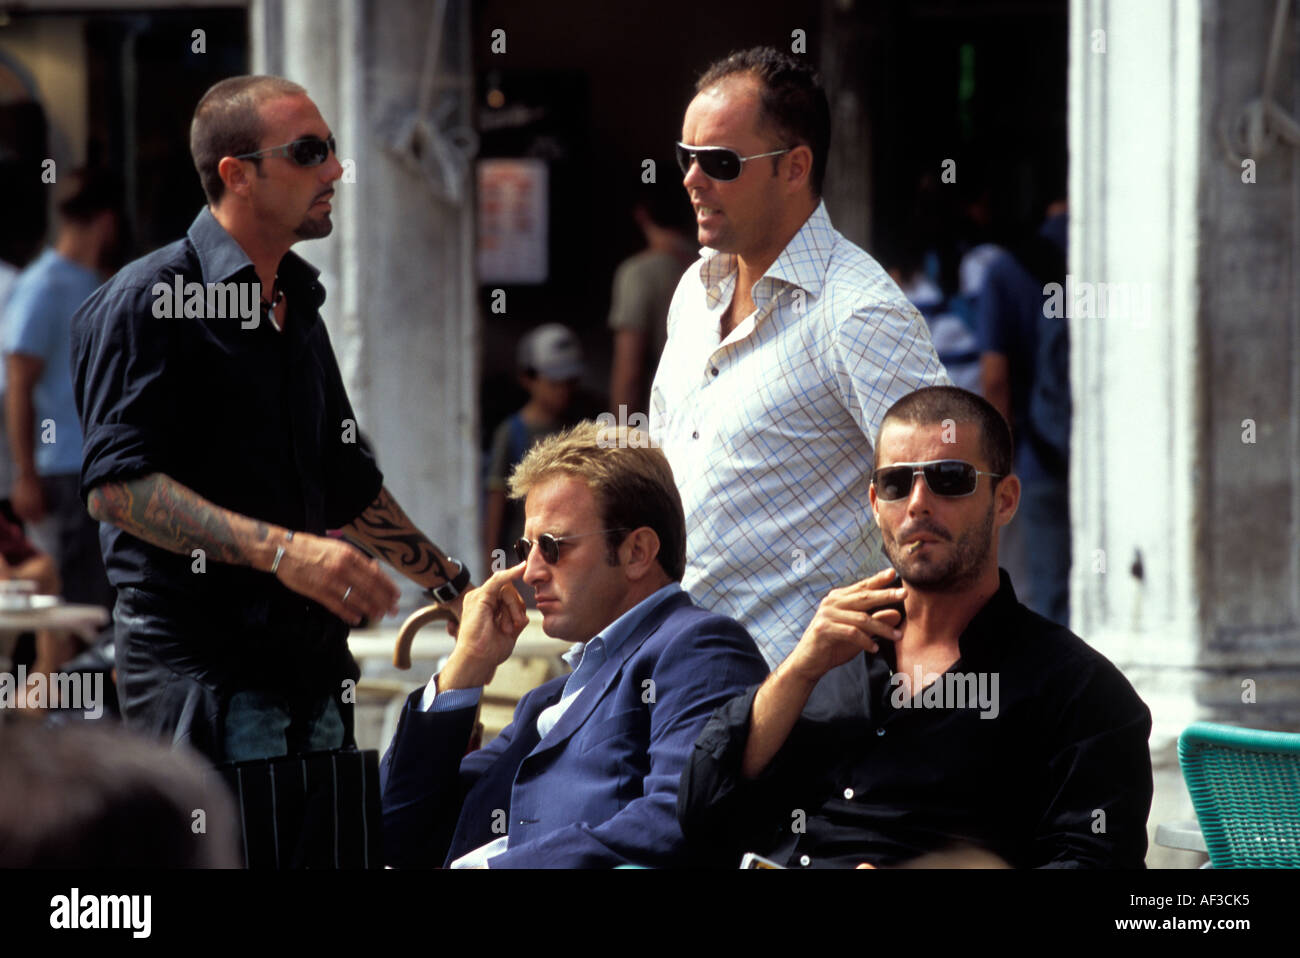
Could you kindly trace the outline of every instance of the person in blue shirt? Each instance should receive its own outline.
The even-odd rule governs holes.
[[[101,273],[114,257],[120,233],[122,194],[118,179],[105,171],[77,171],[74,189],[58,206],[60,221],[55,243],[30,264],[16,280],[5,305],[3,346],[6,372],[5,415],[14,471],[11,499],[15,515],[28,525],[31,539],[57,562],[65,599],[112,608],[114,595],[106,576],[98,542],[98,523],[91,519],[79,494],[79,476],[82,463],[82,433],[76,409],[70,365],[71,319],[79,307],[101,283]]]
[[[1040,418],[1033,415],[1036,395],[1069,395],[1068,355],[1045,349],[1044,332],[1066,323],[1044,311],[1049,283],[1065,284],[1068,219],[1067,202],[1061,199],[1048,206],[1046,219],[1035,237],[1006,251],[990,263],[978,307],[982,393],[1010,423],[1017,438],[1015,470],[1023,483],[1020,512],[1008,530],[1003,563],[1016,581],[1021,583],[1026,606],[1063,626],[1069,623],[1069,578],[1071,559],[1068,458],[1058,452],[1069,445],[1069,416],[1056,421],[1056,428],[1043,432]]]

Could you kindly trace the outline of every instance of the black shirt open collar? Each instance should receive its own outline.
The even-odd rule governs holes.
[[[959,661],[968,666],[973,663],[992,662],[1002,658],[1009,638],[1007,626],[1017,614],[1018,601],[1009,577],[1005,570],[999,569],[1000,584],[998,590],[980,609],[967,625],[959,638]]]
[[[958,638],[958,659],[952,667],[959,665],[968,672],[973,664],[996,662],[1004,653],[1009,638],[1005,624],[1017,613],[1018,601],[1009,577],[1005,570],[999,569],[999,590],[979,609]],[[891,673],[897,669],[894,645],[887,640],[879,643],[881,650],[880,655]],[[868,667],[875,656],[867,655],[865,660]],[[893,585],[902,585],[901,579],[896,579]]]
[[[224,282],[246,270],[253,271],[253,263],[245,251],[213,215],[209,207],[203,206],[188,230],[187,235],[197,254],[204,283]],[[309,323],[315,320],[315,310],[325,301],[325,291],[318,281],[320,271],[289,250],[276,268],[281,287],[286,290],[291,299],[307,297],[311,310],[303,313]]]

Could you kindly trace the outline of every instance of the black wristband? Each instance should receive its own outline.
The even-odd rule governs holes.
[[[437,602],[446,603],[451,602],[464,592],[470,581],[470,573],[468,567],[461,561],[449,556],[449,560],[456,563],[458,567],[458,573],[446,582],[436,587],[425,589],[425,595]]]

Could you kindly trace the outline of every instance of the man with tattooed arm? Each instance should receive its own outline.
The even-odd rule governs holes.
[[[92,516],[98,520],[107,573],[118,592],[115,611],[118,692],[127,726],[191,745],[217,761],[235,761],[336,748],[352,741],[349,683],[360,675],[346,644],[349,627],[395,611],[400,592],[374,559],[325,532],[336,529],[458,610],[470,573],[417,530],[387,489],[371,455],[358,440],[356,422],[318,309],[325,297],[315,269],[289,250],[296,242],[330,234],[333,187],[343,173],[329,128],[303,88],[280,78],[245,76],[220,81],[200,100],[191,127],[191,150],[208,202],[182,239],[130,264],[89,298],[73,320],[73,373],[85,439],[81,489]]]

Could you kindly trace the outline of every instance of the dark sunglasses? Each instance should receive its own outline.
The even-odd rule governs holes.
[[[337,154],[335,139],[332,135],[325,139],[312,135],[294,141],[290,143],[247,154],[237,155],[235,159],[256,159],[279,156],[287,158],[302,167],[315,167],[325,162],[331,153]]]
[[[902,463],[875,469],[870,482],[875,486],[878,499],[886,501],[893,501],[905,498],[910,495],[916,474],[923,475],[929,490],[936,495],[944,497],[962,497],[971,495],[975,492],[980,474],[1002,479],[1005,474],[996,474],[977,470],[973,464],[959,460],[939,460],[926,462]]]
[[[693,147],[677,142],[676,147],[676,157],[683,174],[688,175],[692,162],[698,162],[701,170],[712,179],[720,181],[729,181],[737,179],[741,173],[744,162],[758,158],[780,155],[789,152],[792,148],[746,156],[741,156],[735,151],[728,148],[707,146]]]
[[[536,543],[545,562],[553,565],[559,561],[560,543],[574,539],[614,532],[629,531],[625,528],[618,528],[577,535],[562,536],[558,537],[548,533],[539,536]],[[512,545],[518,562],[526,561],[533,545],[533,541],[525,537],[521,537]]]

